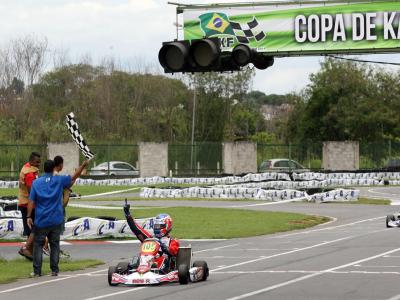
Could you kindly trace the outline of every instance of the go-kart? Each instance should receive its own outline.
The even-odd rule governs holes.
[[[162,248],[158,239],[154,238],[149,238],[144,241],[141,246],[140,255],[133,258],[131,262],[121,262],[114,266],[110,266],[108,272],[108,282],[110,286],[115,286],[119,284],[130,285],[158,285],[164,283],[178,282],[181,284],[187,284],[190,282],[205,281],[209,274],[209,269],[205,261],[195,261],[190,268],[192,254],[191,247],[180,247],[177,258],[167,258],[162,252]]]
[[[400,214],[388,214],[386,218],[386,227],[389,228],[396,227],[400,227]]]

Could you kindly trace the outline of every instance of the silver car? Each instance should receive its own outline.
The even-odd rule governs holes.
[[[281,158],[283,159],[272,159],[264,161],[260,164],[259,168],[259,172],[278,171],[299,172],[307,172],[311,170],[307,169],[299,163],[293,160],[287,159]]]
[[[98,165],[90,170],[89,174],[93,176],[103,175],[118,176],[124,175],[131,176],[139,176],[139,170],[138,170],[130,164],[126,162],[118,161],[112,161],[108,162],[105,162]]]

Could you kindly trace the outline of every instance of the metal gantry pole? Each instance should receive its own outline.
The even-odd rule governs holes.
[[[193,171],[193,162],[194,142],[195,124],[196,103],[196,85],[194,82],[193,91],[193,101],[192,120],[192,124],[191,143],[191,163],[190,161],[191,168],[192,173]]]

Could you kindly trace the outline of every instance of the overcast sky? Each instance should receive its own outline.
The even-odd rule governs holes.
[[[134,62],[141,61],[149,64],[158,62],[157,56],[162,41],[168,41],[177,37],[174,25],[175,19],[175,7],[167,4],[166,0],[0,0],[0,44],[6,44],[9,40],[28,34],[34,34],[41,37],[47,37],[50,49],[61,49],[67,52],[72,62],[85,55],[93,57],[95,62],[106,56],[112,56],[123,62],[127,61]],[[273,67],[263,71],[257,71],[253,89],[260,90],[268,94],[275,93],[281,94],[300,90],[308,84],[310,74],[318,70],[321,57],[277,58]],[[364,59],[375,59],[399,62],[398,55],[363,56]],[[183,3],[208,3],[211,1],[180,1],[176,1]],[[221,0],[217,2],[244,2],[232,0],[227,1]]]

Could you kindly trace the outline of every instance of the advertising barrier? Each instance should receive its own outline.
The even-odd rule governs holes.
[[[94,218],[84,217],[65,223],[65,230],[61,237],[62,240],[94,239],[108,237],[134,237],[126,221],[123,220],[113,221]],[[18,218],[4,218],[0,220],[0,239],[16,239],[23,238],[23,230],[22,219]],[[145,228],[148,232],[153,233],[153,226],[154,218],[139,219],[136,219],[136,222]]]

